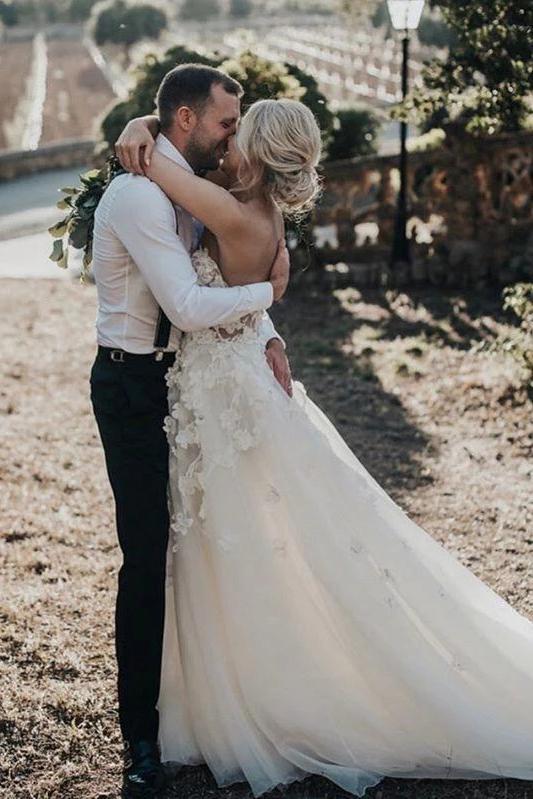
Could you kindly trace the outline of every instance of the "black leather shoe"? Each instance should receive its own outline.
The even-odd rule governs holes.
[[[156,741],[140,740],[133,742],[125,742],[125,767],[123,776],[122,799],[154,799],[164,787],[166,782],[164,769],[161,764],[159,748]]]

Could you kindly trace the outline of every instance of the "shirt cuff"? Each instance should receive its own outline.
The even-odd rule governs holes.
[[[250,296],[251,307],[250,311],[256,311],[265,310],[273,304],[274,296],[272,283],[267,281],[268,282],[255,283],[242,287],[246,289]]]

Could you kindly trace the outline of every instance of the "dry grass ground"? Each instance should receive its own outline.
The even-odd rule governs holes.
[[[113,527],[113,510],[100,447],[89,404],[87,379],[93,354],[94,290],[64,281],[3,281],[0,287],[0,425],[2,444],[0,459],[0,537],[3,583],[1,599],[0,766],[4,775],[0,795],[6,799],[112,799],[118,796],[120,745],[116,712],[113,637],[113,603],[119,558]],[[531,508],[526,507],[531,487],[531,409],[510,391],[513,369],[494,355],[468,353],[468,340],[490,336],[505,323],[498,315],[499,299],[488,295],[458,297],[430,292],[391,294],[345,290],[334,296],[295,289],[274,314],[288,341],[295,374],[332,417],[366,466],[408,513],[521,612],[533,619]],[[367,794],[370,799],[533,799],[533,783],[510,780],[473,782],[386,780]],[[219,791],[205,767],[184,769],[169,795],[198,799],[251,799],[244,783]],[[342,797],[343,791],[319,779],[309,779],[280,794],[290,797]]]

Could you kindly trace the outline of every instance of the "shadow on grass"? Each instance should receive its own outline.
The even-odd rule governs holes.
[[[355,454],[368,470],[394,498],[400,490],[413,489],[431,479],[423,474],[417,459],[417,454],[432,444],[408,419],[397,394],[385,391],[374,372],[369,358],[354,356],[343,351],[343,345],[362,323],[356,316],[345,309],[331,292],[307,287],[303,290],[298,287],[290,292],[285,300],[273,309],[272,316],[278,331],[286,341],[294,378],[304,383],[309,395],[330,418]],[[377,297],[366,301],[375,303]]]
[[[460,350],[467,350],[472,342],[492,337],[491,325],[487,323],[487,318],[499,322],[508,321],[509,318],[502,309],[501,288],[487,288],[465,292],[457,290],[421,287],[388,292],[376,289],[358,290],[362,301],[378,306],[390,316],[378,323],[380,330],[379,338],[391,340],[397,337],[420,337]],[[411,314],[406,315],[399,312],[404,300],[412,310]]]
[[[396,291],[373,289],[341,289],[335,292],[325,287],[296,282],[283,302],[274,307],[272,315],[280,334],[286,339],[295,378],[306,385],[309,394],[333,421],[351,448],[369,471],[394,499],[402,491],[410,491],[433,480],[420,466],[418,455],[422,450],[432,449],[433,442],[408,419],[401,402],[401,380],[396,393],[384,390],[366,353],[355,354],[346,345],[364,325],[368,343],[390,341],[400,338],[419,339],[422,348],[429,344],[467,351],[472,342],[494,337],[494,322],[505,321],[499,288],[465,292],[426,287]],[[415,355],[423,352],[414,341],[411,350]],[[398,374],[405,366],[398,362]]]
[[[385,778],[382,782],[366,791],[364,799],[533,799],[533,785],[529,782],[510,779],[486,780],[418,780]],[[254,799],[247,783],[238,783],[219,789],[207,765],[182,767],[160,799]],[[329,799],[353,799],[354,795],[347,792],[324,778],[312,776],[285,787],[280,787],[262,795],[266,799]]]

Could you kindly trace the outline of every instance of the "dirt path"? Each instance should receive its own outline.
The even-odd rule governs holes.
[[[44,108],[41,145],[64,139],[77,138],[90,138],[95,135],[100,117],[113,100],[114,94],[102,72],[97,66],[83,43],[75,40],[52,40],[48,41],[48,51],[49,63],[46,100]]]
[[[25,119],[17,119],[21,104],[25,96],[27,88],[26,84],[31,72],[33,57],[33,41],[29,39],[24,41],[2,42],[0,49],[0,69],[4,78],[1,85],[0,120],[0,149],[17,148],[21,147],[25,124]]]
[[[4,280],[0,282],[0,428],[2,439],[0,462],[0,552],[4,579],[1,604],[0,769],[6,776],[0,795],[10,799],[110,799],[117,796],[120,748],[114,691],[113,606],[118,557],[113,526],[113,511],[98,438],[89,405],[87,380],[93,353],[94,290],[64,281]],[[526,507],[531,484],[529,407],[510,401],[508,387],[513,372],[495,356],[468,354],[465,344],[497,327],[498,299],[425,295],[362,294],[347,290],[332,297],[318,291],[313,297],[297,288],[275,312],[281,333],[288,339],[295,374],[335,421],[364,464],[404,509],[515,607],[533,619],[532,578],[527,569],[533,549],[531,510]],[[369,798],[466,799],[533,799],[533,784],[511,780],[474,782],[386,780],[367,794]],[[245,784],[218,791],[206,768],[185,768],[171,796],[251,799]],[[284,793],[291,797],[341,797],[343,791],[318,779],[310,779]]]

